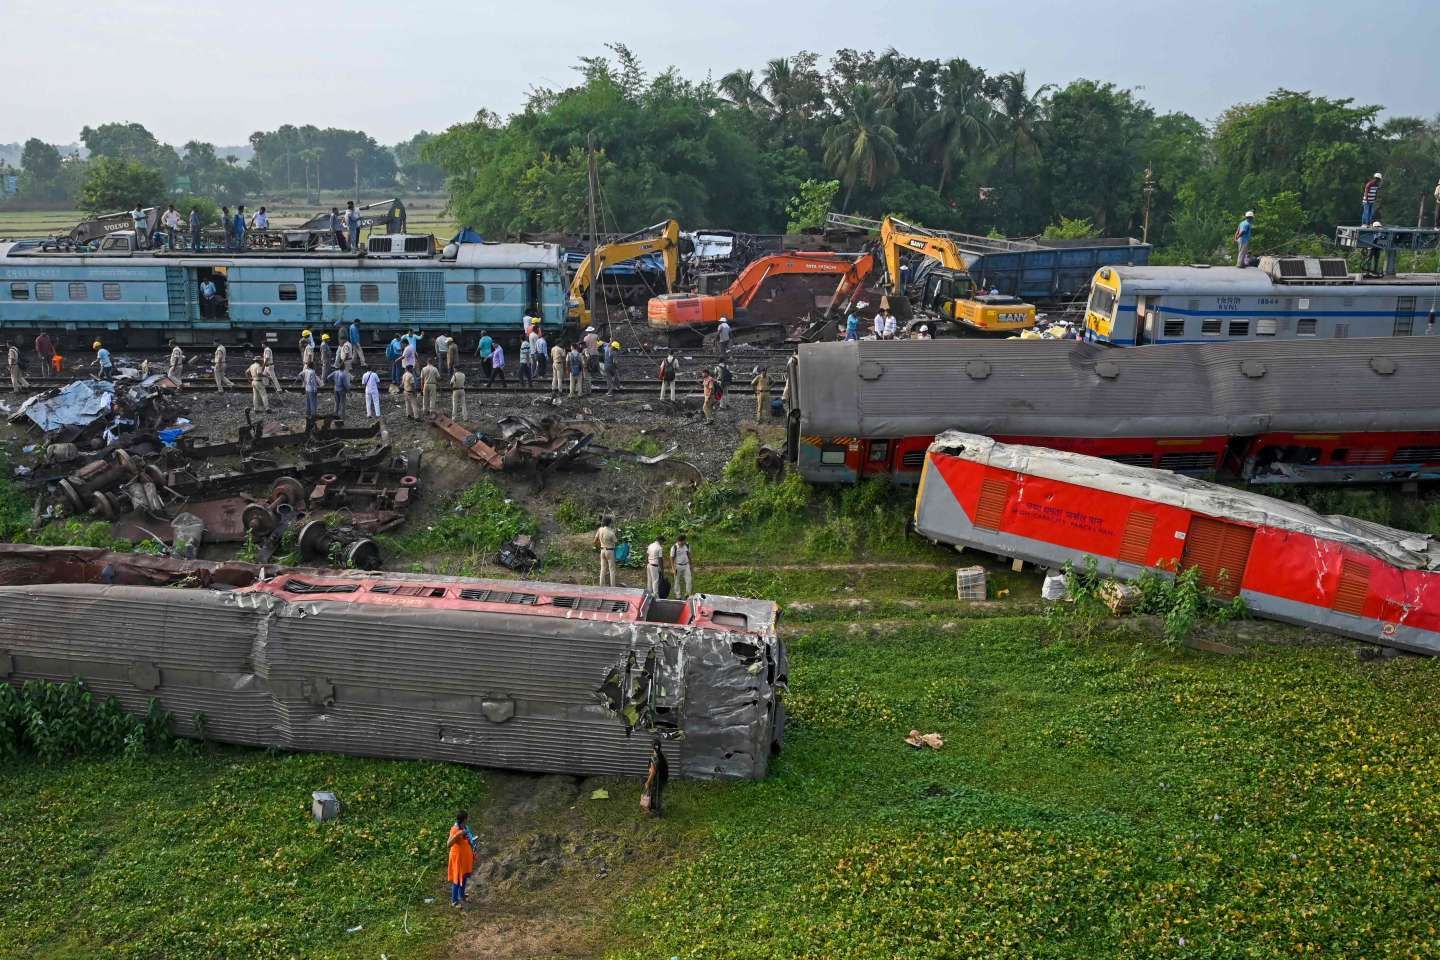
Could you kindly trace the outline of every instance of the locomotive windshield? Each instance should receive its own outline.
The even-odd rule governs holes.
[[[1113,319],[1112,315],[1117,299],[1116,292],[1107,287],[1096,284],[1092,287],[1092,291],[1088,306],[1089,311],[1108,319]]]

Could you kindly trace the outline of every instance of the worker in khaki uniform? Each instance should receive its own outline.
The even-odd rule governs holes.
[[[302,367],[313,362],[315,358],[315,343],[311,329],[307,329],[302,332],[298,343]]]
[[[229,381],[226,374],[227,356],[227,348],[217,340],[213,357],[214,377],[217,392],[224,393],[227,388],[233,387],[233,383]]]
[[[29,388],[30,384],[21,371],[20,362],[20,351],[17,345],[12,343],[9,347],[7,353],[7,364],[10,376],[12,392],[18,392],[23,389]]]
[[[655,539],[648,545],[646,553],[646,576],[647,590],[653,595],[658,597],[662,594],[660,589],[665,557],[665,539],[663,535],[657,535]]]
[[[275,367],[273,349],[267,345],[262,350],[262,363],[266,379],[278,395],[285,392],[278,379]]]
[[[420,381],[422,390],[423,412],[427,416],[436,412],[439,372],[432,362],[427,362],[420,372]]]
[[[182,383],[184,370],[185,358],[182,350],[175,341],[171,339],[170,343],[171,349],[169,357],[169,364],[167,374],[177,385]]]
[[[348,371],[354,361],[354,345],[348,341],[341,341],[336,354],[336,367]]]
[[[550,349],[549,355],[551,367],[551,393],[560,394],[563,389],[563,379],[565,367],[566,352],[558,343]]]
[[[693,591],[690,547],[685,534],[680,534],[669,550],[669,556],[673,578],[673,594],[677,597],[688,597]]]
[[[758,424],[762,420],[765,406],[768,404],[770,387],[768,375],[768,371],[757,368],[751,383],[755,393],[756,407],[755,417]]]
[[[330,344],[330,334],[322,333],[319,349],[321,380],[327,380],[332,363],[332,352]]]
[[[451,402],[452,412],[452,419],[461,420],[468,419],[468,410],[465,386],[465,374],[457,368],[451,376],[450,383],[452,390]]]
[[[452,337],[448,337],[447,341],[445,358],[447,369],[453,373],[458,370],[459,347],[457,338]]]
[[[407,367],[402,377],[402,390],[407,418],[418,421],[420,417],[420,409],[417,395],[418,385],[414,371]]]
[[[269,411],[269,402],[265,382],[266,370],[259,357],[253,359],[252,363],[246,371],[250,381],[252,392],[252,410],[257,413]]]
[[[600,555],[600,586],[617,586],[615,552],[618,543],[618,536],[613,525],[613,517],[604,516],[594,538],[594,544]]]

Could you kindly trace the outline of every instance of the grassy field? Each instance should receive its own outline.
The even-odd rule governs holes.
[[[656,517],[631,524],[637,539],[656,526],[696,528],[701,590],[756,592],[783,602],[792,670],[786,748],[762,783],[673,785],[666,819],[641,821],[635,781],[584,782],[578,796],[604,785],[611,799],[539,810],[537,818],[645,848],[625,878],[586,887],[563,877],[538,890],[540,917],[594,900],[601,918],[597,952],[615,959],[711,958],[1440,956],[1435,916],[1440,885],[1440,733],[1433,722],[1440,662],[1413,658],[1362,662],[1347,645],[1247,623],[1231,657],[1163,643],[1139,624],[1080,640],[1081,632],[1036,613],[1038,581],[992,567],[992,589],[1010,589],[1008,601],[966,609],[953,602],[954,554],[903,537],[904,498],[873,485],[835,494],[759,479],[742,453],[720,481],[658,505]],[[493,778],[456,767],[197,747],[150,758],[0,768],[0,957],[340,957],[491,956],[456,945],[499,904],[459,921],[444,907],[439,834],[457,803],[486,810]],[[530,520],[514,510],[458,512],[400,546],[403,559],[464,566],[506,532],[543,520],[579,531],[595,505],[566,500],[553,517]],[[330,787],[351,803],[341,821],[318,827],[305,816],[310,790]],[[943,734],[942,751],[914,751],[901,740],[911,728]],[[590,558],[578,554],[550,576],[587,575]]]

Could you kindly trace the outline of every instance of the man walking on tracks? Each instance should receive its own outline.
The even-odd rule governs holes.
[[[438,387],[439,371],[430,361],[421,369],[420,378],[423,400],[423,414],[428,415],[436,413],[436,403]]]
[[[418,383],[413,368],[407,367],[402,377],[402,390],[407,418],[416,421],[420,420],[420,410],[417,395]]]
[[[305,414],[308,421],[318,417],[318,391],[320,383],[320,379],[314,368],[313,361],[306,363],[297,378],[301,383],[305,396]]]
[[[334,387],[334,415],[337,420],[343,421],[345,417],[347,395],[352,385],[352,378],[347,369],[337,369],[331,375]]]
[[[331,357],[330,334],[326,333],[322,333],[319,347],[320,363],[320,372],[322,379],[328,379],[328,375],[331,365]]]
[[[609,515],[601,517],[601,524],[595,535],[594,544],[600,555],[600,586],[617,586],[615,553],[619,538],[613,526],[613,518]]]
[[[1251,238],[1254,216],[1254,211],[1246,211],[1244,217],[1240,222],[1236,229],[1234,238],[1237,244],[1237,250],[1236,267],[1246,267],[1248,263],[1248,254]]]
[[[676,382],[678,378],[678,361],[673,352],[669,352],[660,365],[658,375],[660,382],[660,399],[665,401],[668,387],[669,400],[673,402],[676,398]]]
[[[1378,203],[1378,196],[1383,182],[1383,174],[1377,171],[1365,184],[1362,191],[1362,207],[1361,226],[1369,226],[1374,222]]]
[[[252,411],[257,413],[269,411],[269,402],[265,382],[266,370],[259,357],[255,357],[246,371],[250,381],[252,392]]]
[[[768,403],[770,386],[767,370],[757,368],[751,382],[755,394],[756,404],[756,410],[755,417],[757,425],[762,421],[765,407]]]
[[[605,396],[613,396],[620,388],[618,369],[618,357],[621,345],[618,341],[612,341],[604,345],[603,350],[602,368],[605,376],[607,387]]]
[[[455,368],[450,380],[452,391],[451,399],[452,413],[452,419],[462,421],[468,418],[468,410],[465,386],[465,374],[459,369]]]
[[[367,368],[361,379],[364,392],[366,416],[378,419],[381,417],[380,398],[380,381],[378,373]]]
[[[722,316],[717,327],[717,339],[720,355],[722,360],[728,357],[732,335],[732,331],[728,319]]]
[[[169,365],[167,374],[178,386],[182,385],[185,360],[183,352],[174,339],[168,341],[171,348],[169,359]]]
[[[232,387],[233,383],[226,377],[227,352],[226,347],[217,340],[212,361],[214,369],[213,374],[217,392],[224,393],[228,387]]]
[[[581,396],[585,377],[584,366],[584,355],[577,344],[573,344],[566,358],[569,370],[569,394],[573,397]]]
[[[268,381],[274,388],[277,394],[283,394],[284,390],[280,384],[275,368],[273,349],[268,344],[263,348],[262,357],[262,361]]]
[[[551,385],[551,392],[559,396],[563,389],[562,384],[563,380],[566,354],[563,348],[558,343],[550,349]]]
[[[18,343],[13,343],[8,346],[7,357],[7,362],[10,378],[12,392],[18,392],[31,386],[21,370],[20,361],[20,351]]]
[[[506,360],[504,349],[501,344],[495,343],[493,349],[490,368],[486,384],[487,389],[493,385],[494,380],[498,375],[502,389],[508,389],[505,372]]]
[[[34,348],[42,376],[53,367],[56,351],[53,342],[48,333],[42,331],[35,339]]]

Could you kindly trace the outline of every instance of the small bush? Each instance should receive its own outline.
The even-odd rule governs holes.
[[[32,680],[18,687],[0,683],[0,760],[13,761],[29,755],[47,763],[85,754],[109,754],[133,756],[174,742],[170,728],[170,716],[152,697],[147,715],[143,720],[125,712],[113,696],[99,702],[78,678],[63,684]]]

